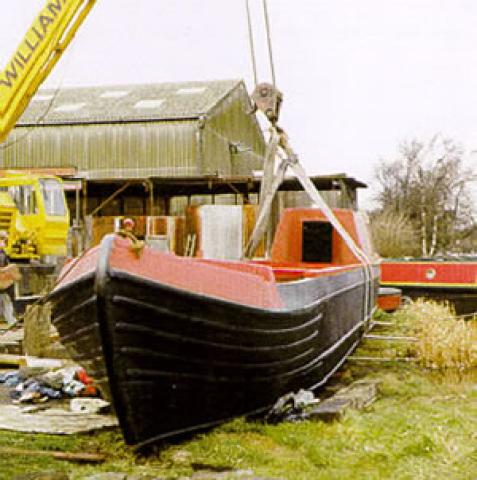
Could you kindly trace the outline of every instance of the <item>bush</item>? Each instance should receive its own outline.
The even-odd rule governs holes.
[[[411,223],[404,214],[393,212],[395,211],[387,210],[371,215],[371,231],[374,245],[380,256],[391,258],[419,255],[420,251],[416,233]]]

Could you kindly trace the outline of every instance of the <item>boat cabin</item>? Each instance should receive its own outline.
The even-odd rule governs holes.
[[[334,269],[361,264],[344,240],[336,231],[320,209],[312,208],[294,208],[284,210],[279,223],[272,246],[270,259],[259,263],[272,267],[276,281],[284,281],[317,276]],[[365,251],[368,255],[372,254],[370,246],[370,239],[365,217],[361,213],[345,209],[334,209],[333,212],[343,226],[359,247]]]

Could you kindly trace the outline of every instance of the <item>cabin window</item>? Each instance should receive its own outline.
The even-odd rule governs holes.
[[[16,185],[8,187],[8,191],[14,202],[18,210],[21,215],[29,215],[38,213],[37,209],[37,205],[35,193],[33,185]]]
[[[325,263],[331,263],[332,259],[332,237],[333,227],[329,222],[319,221],[308,221],[303,222],[302,231],[302,262]]]
[[[41,190],[43,198],[45,211],[46,215],[57,216],[62,216],[66,215],[66,208],[65,201],[63,193],[63,189],[61,183],[55,179],[51,178],[52,179],[41,179],[40,182]]]

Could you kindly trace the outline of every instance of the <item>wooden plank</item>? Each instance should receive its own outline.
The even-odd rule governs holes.
[[[5,367],[5,366],[12,367],[17,367],[21,365],[23,361],[24,357],[22,355],[6,354],[0,354],[0,366]]]
[[[404,336],[382,335],[366,334],[362,337],[365,339],[370,340],[394,341],[400,342],[398,341],[407,342],[417,342],[417,338],[416,337]]]
[[[387,362],[391,363],[396,362],[406,362],[410,363],[420,361],[414,357],[388,357],[366,356],[353,356],[355,355],[347,357],[347,361],[366,362]]]
[[[21,449],[5,447],[0,447],[0,453],[5,455],[22,456],[43,456],[50,457],[61,460],[84,463],[103,463],[106,459],[105,455],[93,453],[75,452],[50,451]]]
[[[45,358],[41,358],[32,356],[22,355],[8,354],[0,353],[0,366],[4,367],[5,366],[17,367],[22,366],[32,367],[57,368],[62,368],[72,361],[67,359]]]
[[[54,406],[52,401],[51,404],[41,404],[41,406],[46,405],[47,409],[32,409],[31,406],[26,407],[18,405],[6,404],[0,404],[0,429],[4,430],[34,434],[63,435],[73,435],[101,430],[107,428],[114,428],[118,426],[117,418],[111,414],[104,414],[78,413],[68,410],[62,406]]]

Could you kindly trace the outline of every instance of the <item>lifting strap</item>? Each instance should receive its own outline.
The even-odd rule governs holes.
[[[271,142],[275,142],[275,134],[280,138],[279,146],[287,156],[282,159],[272,179],[263,179],[268,187],[265,194],[265,198],[261,199],[256,224],[244,252],[244,258],[251,258],[255,251],[266,230],[269,213],[274,197],[284,178],[288,168],[290,168],[316,207],[320,209],[351,251],[362,265],[365,277],[364,323],[368,322],[372,307],[370,303],[371,297],[371,285],[372,279],[371,262],[367,255],[357,244],[335,215],[307,175],[297,156],[290,146],[286,134],[276,126],[272,126]],[[266,152],[277,151],[271,146]]]

